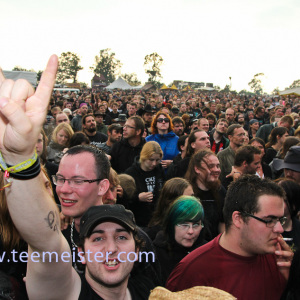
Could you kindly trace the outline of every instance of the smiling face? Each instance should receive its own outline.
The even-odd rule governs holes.
[[[86,210],[90,207],[102,204],[102,197],[107,191],[109,184],[107,178],[99,182],[84,183],[78,187],[71,187],[67,181],[61,186],[56,186],[56,191],[61,204],[62,213],[67,216],[71,216],[77,218],[81,217]],[[97,175],[93,167],[95,164],[95,159],[91,153],[84,152],[74,155],[66,155],[62,157],[57,174],[59,176],[68,179],[96,179]]]
[[[216,155],[210,155],[206,157],[205,157],[201,163],[201,168],[195,167],[195,171],[198,175],[197,176],[197,181],[198,181],[204,185],[205,187],[209,187],[214,184],[218,182],[221,171],[220,167],[220,163]]]
[[[124,227],[118,224],[110,222],[105,222],[98,225],[94,228],[90,237],[86,238],[84,246],[85,254],[86,274],[86,278],[90,285],[94,286],[93,282],[108,287],[118,287],[124,284],[127,286],[128,279],[134,264],[133,259],[134,261],[134,253],[138,253],[135,246],[135,242],[132,233],[127,231]],[[104,256],[102,257],[95,258],[95,253],[101,252]],[[132,254],[128,256],[132,251]]]

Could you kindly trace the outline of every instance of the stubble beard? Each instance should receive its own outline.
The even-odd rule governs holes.
[[[88,272],[92,280],[103,286],[107,288],[113,288],[120,287],[124,282],[128,280],[129,276],[130,273],[119,280],[118,282],[114,283],[109,283],[105,282],[96,275],[94,274],[89,270],[88,271]]]

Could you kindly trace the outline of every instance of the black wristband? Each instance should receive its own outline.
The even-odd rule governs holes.
[[[11,178],[19,179],[22,180],[26,180],[34,178],[38,176],[41,170],[40,161],[38,157],[36,161],[30,168],[16,173],[9,173]],[[11,166],[11,165],[7,165],[8,168],[13,166]]]

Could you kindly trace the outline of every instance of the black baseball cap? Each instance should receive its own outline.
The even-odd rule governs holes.
[[[137,229],[135,219],[133,214],[130,210],[126,210],[124,206],[119,204],[111,205],[105,204],[107,205],[94,206],[89,208],[83,215],[80,221],[80,237],[82,238],[90,236],[92,231],[95,227],[101,223],[111,221],[115,223],[119,224],[123,226],[131,231],[136,231]]]
[[[284,159],[285,160],[273,158],[275,159],[273,161],[273,166],[275,170],[288,169],[298,172],[300,172],[300,146],[292,146],[287,153]]]

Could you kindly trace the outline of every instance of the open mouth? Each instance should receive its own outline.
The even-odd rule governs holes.
[[[105,266],[110,269],[114,269],[117,268],[120,263],[117,259],[109,259],[111,260],[106,260],[104,263]]]

